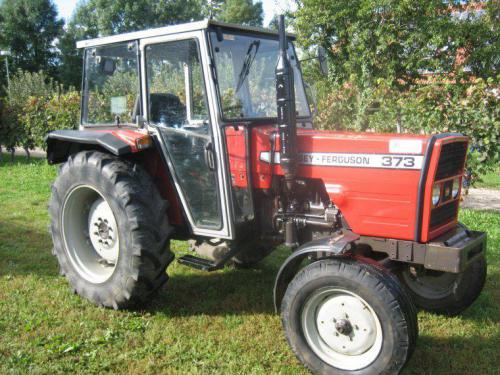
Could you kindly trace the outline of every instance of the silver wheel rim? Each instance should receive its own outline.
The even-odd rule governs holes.
[[[422,268],[412,267],[407,267],[402,273],[403,278],[408,288],[421,297],[428,299],[439,299],[444,298],[452,293],[459,275],[451,273],[436,271],[428,271]]]
[[[301,322],[306,341],[315,354],[330,366],[343,370],[352,371],[364,368],[371,364],[378,356],[381,350],[383,338],[382,329],[379,319],[370,305],[358,295],[349,291],[332,287],[316,290],[307,300],[301,313]]]
[[[81,277],[94,284],[102,283],[109,279],[115,270],[119,254],[119,234],[115,216],[109,204],[101,194],[93,187],[86,185],[81,185],[72,189],[65,198],[63,205],[61,221],[63,238],[67,255],[74,268]]]

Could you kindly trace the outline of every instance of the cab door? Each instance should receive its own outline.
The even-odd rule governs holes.
[[[205,236],[231,239],[233,235],[233,228],[228,201],[228,184],[225,160],[222,153],[221,134],[216,115],[211,108],[216,108],[214,85],[209,72],[209,60],[203,31],[198,31],[144,39],[140,41],[144,116],[149,130],[155,134],[161,147],[193,233]]]

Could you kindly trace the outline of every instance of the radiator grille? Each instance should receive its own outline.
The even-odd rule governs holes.
[[[447,203],[437,208],[433,209],[431,213],[430,224],[430,228],[433,229],[454,220],[458,213],[458,208],[459,202],[456,200],[452,202]]]
[[[467,147],[467,142],[452,142],[454,143],[449,143],[442,146],[436,174],[435,180],[440,180],[449,177],[461,174],[465,162]]]

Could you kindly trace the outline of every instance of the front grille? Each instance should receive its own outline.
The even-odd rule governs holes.
[[[455,142],[451,143],[447,143],[442,146],[439,160],[436,175],[435,180],[439,180],[456,175],[461,174],[465,162],[467,147],[467,142]]]
[[[458,213],[458,209],[459,203],[457,199],[455,201],[445,204],[437,208],[433,209],[431,213],[430,224],[430,228],[433,229],[454,220]]]

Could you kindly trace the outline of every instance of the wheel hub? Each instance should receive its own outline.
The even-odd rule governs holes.
[[[322,339],[334,350],[341,353],[349,355],[358,355],[363,353],[371,347],[375,340],[375,322],[371,313],[362,302],[353,296],[345,295],[341,295],[328,298],[320,305],[317,311],[317,319],[318,331]]]
[[[338,333],[345,335],[350,335],[353,329],[351,324],[349,320],[345,319],[340,319],[335,323],[335,327]]]
[[[301,319],[304,335],[309,346],[320,358],[334,367],[345,370],[355,370],[363,368],[370,364],[376,358],[382,347],[383,336],[380,321],[372,308],[360,297],[354,293],[349,291],[332,287],[327,287],[316,291],[309,297],[302,310]]]
[[[89,185],[78,185],[66,194],[63,205],[61,220],[63,238],[67,255],[75,271],[83,278],[91,283],[98,284],[107,281],[115,271],[119,256],[119,230],[112,209],[101,193]]]
[[[108,203],[104,199],[100,198],[95,201],[92,205],[89,212],[89,236],[92,244],[95,250],[103,259],[106,262],[114,265],[118,257],[117,225],[111,209]]]

